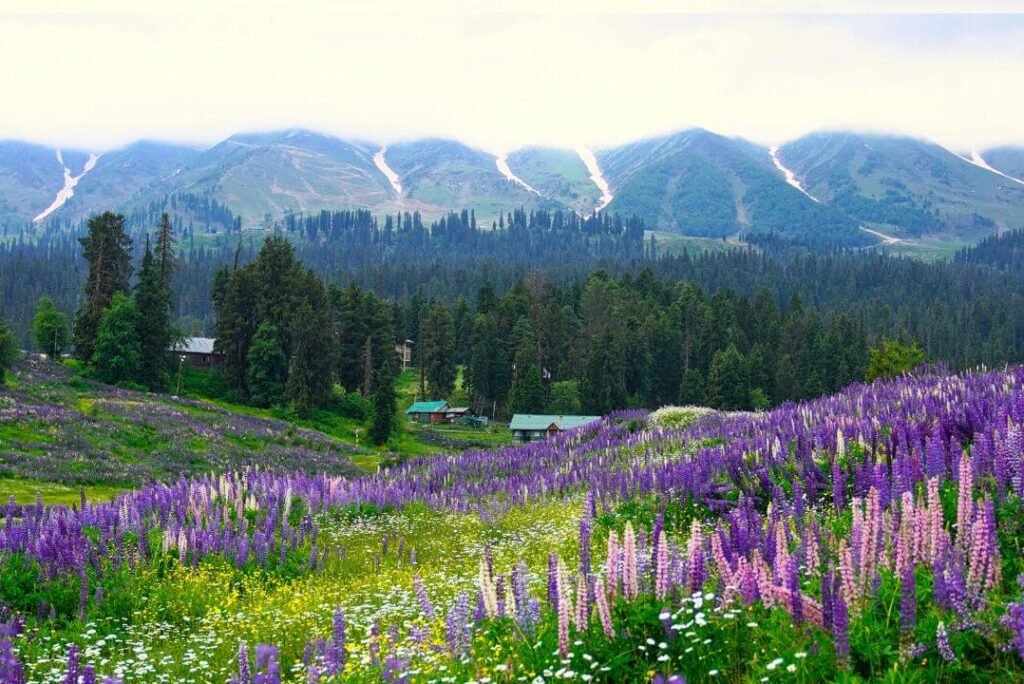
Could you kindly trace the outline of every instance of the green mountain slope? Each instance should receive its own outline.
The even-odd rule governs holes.
[[[396,144],[388,147],[386,157],[388,163],[399,175],[408,206],[418,209],[428,217],[451,210],[474,210],[479,221],[488,223],[517,208],[558,208],[558,203],[539,196],[515,182],[508,179],[496,168],[496,156],[451,140],[426,139]]]
[[[200,155],[199,151],[188,146],[152,141],[140,141],[100,156],[94,168],[82,177],[75,188],[73,197],[58,212],[61,218],[76,220],[104,210],[130,204],[139,193],[154,187],[159,188],[179,173]]]
[[[201,154],[187,167],[165,184],[164,192],[184,191],[198,195],[207,195],[229,206],[247,225],[262,222],[266,216],[277,219],[289,212],[307,212],[328,209],[358,208],[384,209],[395,199],[387,178],[374,166],[373,157],[378,148],[374,145],[347,141],[303,129],[267,133],[236,135]]]
[[[902,236],[950,234],[963,238],[976,239],[995,230],[1021,225],[1024,220],[1024,186],[1013,187],[1004,178],[977,166],[934,143],[905,137],[843,133],[819,133],[803,137],[782,147],[777,156],[794,172],[811,194],[860,222]]]
[[[17,141],[0,141],[0,227],[24,226],[52,203],[64,184],[64,168],[58,160],[56,149],[47,146]],[[88,157],[86,153],[74,150],[61,151],[64,164],[75,174],[80,173]]]
[[[980,154],[988,164],[999,171],[1014,178],[1024,181],[1024,147],[999,147],[986,150]]]
[[[744,140],[727,138],[701,129],[694,129],[598,152],[597,158],[614,194],[608,209],[627,215],[637,214],[643,217],[648,227],[679,232],[686,235],[721,238],[772,233],[812,244],[854,246],[870,244],[873,240],[857,228],[857,223],[828,207],[814,201],[786,182],[781,172],[774,167],[768,151]]]
[[[583,215],[587,215],[593,212],[600,202],[601,193],[590,177],[589,172],[577,153],[573,150],[541,147],[528,147],[509,153],[508,160],[509,168],[519,177],[546,197],[556,201]]]

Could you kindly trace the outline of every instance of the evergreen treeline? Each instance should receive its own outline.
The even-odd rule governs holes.
[[[984,264],[1005,271],[1013,272],[1019,274],[1024,272],[1024,229],[1018,229],[1000,234],[986,237],[973,247],[963,249],[956,254],[955,260],[960,263]]]
[[[169,365],[168,351],[176,335],[171,319],[173,300],[171,284],[177,261],[174,251],[176,240],[168,216],[163,214],[156,236],[156,251],[152,249],[147,235],[137,284],[130,289],[130,278],[133,271],[131,253],[132,240],[125,231],[123,215],[106,212],[89,219],[87,235],[79,240],[88,269],[83,299],[74,319],[73,335],[74,353],[99,379],[111,383],[138,385],[153,390],[165,389],[168,383]],[[33,326],[38,344],[55,356],[60,354],[63,320],[54,314],[52,300],[45,296],[39,300]]]
[[[396,325],[411,335],[418,327],[417,354],[425,373],[428,396],[445,399],[452,388],[456,364],[464,364],[466,380],[475,409],[489,413],[583,412],[597,415],[628,406],[653,407],[676,403],[708,405],[729,409],[761,408],[785,401],[807,398],[833,391],[865,376],[870,348],[863,321],[844,314],[822,315],[806,309],[796,296],[783,312],[770,290],[761,289],[752,300],[725,289],[710,295],[691,282],[658,280],[647,268],[634,277],[628,274],[616,279],[599,270],[586,281],[559,289],[538,276],[518,282],[501,297],[485,282],[471,307],[462,297],[448,307],[414,297]]]

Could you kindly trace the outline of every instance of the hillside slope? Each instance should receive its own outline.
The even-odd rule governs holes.
[[[50,205],[64,185],[64,168],[68,167],[74,175],[80,173],[89,157],[87,153],[75,150],[59,150],[47,146],[17,141],[0,141],[0,227],[4,227],[27,224]]]
[[[588,171],[579,154],[572,150],[540,147],[526,147],[509,154],[508,163],[513,172],[546,197],[556,201],[583,215],[589,215],[601,202],[601,192],[591,179]]]
[[[440,139],[426,139],[400,143],[387,147],[387,161],[399,176],[408,203],[429,217],[464,209],[474,211],[479,222],[489,223],[516,209],[557,208],[559,203],[539,196],[520,184],[505,177],[498,169],[495,155],[468,146],[456,141]]]
[[[783,145],[777,156],[793,171],[811,194],[860,222],[904,237],[946,233],[970,240],[1024,223],[1024,188],[974,164],[933,143],[906,137],[844,133],[817,133]]]
[[[809,243],[851,246],[870,244],[873,240],[858,230],[856,222],[829,207],[819,204],[786,182],[784,175],[775,167],[767,150],[740,139],[730,139],[702,129],[694,129],[598,152],[597,158],[615,196],[607,210],[642,216],[648,227],[672,230],[686,235],[721,238],[772,233]]]

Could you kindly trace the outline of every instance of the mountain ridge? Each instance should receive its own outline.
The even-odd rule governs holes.
[[[88,173],[80,175],[90,153],[62,147],[63,163],[78,180],[71,196],[40,223],[56,221],[69,225],[101,209],[168,208],[171,195],[186,195],[230,209],[242,227],[267,226],[291,214],[343,209],[364,209],[380,215],[409,210],[433,220],[451,211],[470,210],[486,225],[517,209],[570,211],[586,216],[598,209],[642,217],[648,228],[690,236],[732,239],[772,234],[811,245],[857,247],[923,236],[972,241],[991,233],[1024,226],[1024,149],[1004,145],[961,156],[931,141],[911,136],[840,131],[816,131],[774,148],[700,128],[690,128],[593,151],[596,170],[579,149],[527,146],[499,155],[453,139],[430,137],[387,144],[336,136],[304,128],[240,132],[206,148],[145,139],[102,153]],[[0,225],[23,228],[54,202],[66,180],[56,147],[18,141],[0,141]]]

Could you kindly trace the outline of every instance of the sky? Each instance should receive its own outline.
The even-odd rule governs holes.
[[[813,130],[839,129],[906,134],[932,139],[960,152],[1001,144],[1024,144],[1024,0],[860,0],[853,2],[750,0],[496,0],[492,1],[253,0],[1,0],[0,5],[0,139],[21,139],[101,151],[141,138],[210,145],[236,132],[301,127],[383,143],[424,136],[453,137],[498,153],[529,145],[604,147],[695,126],[769,145],[783,143]]]

